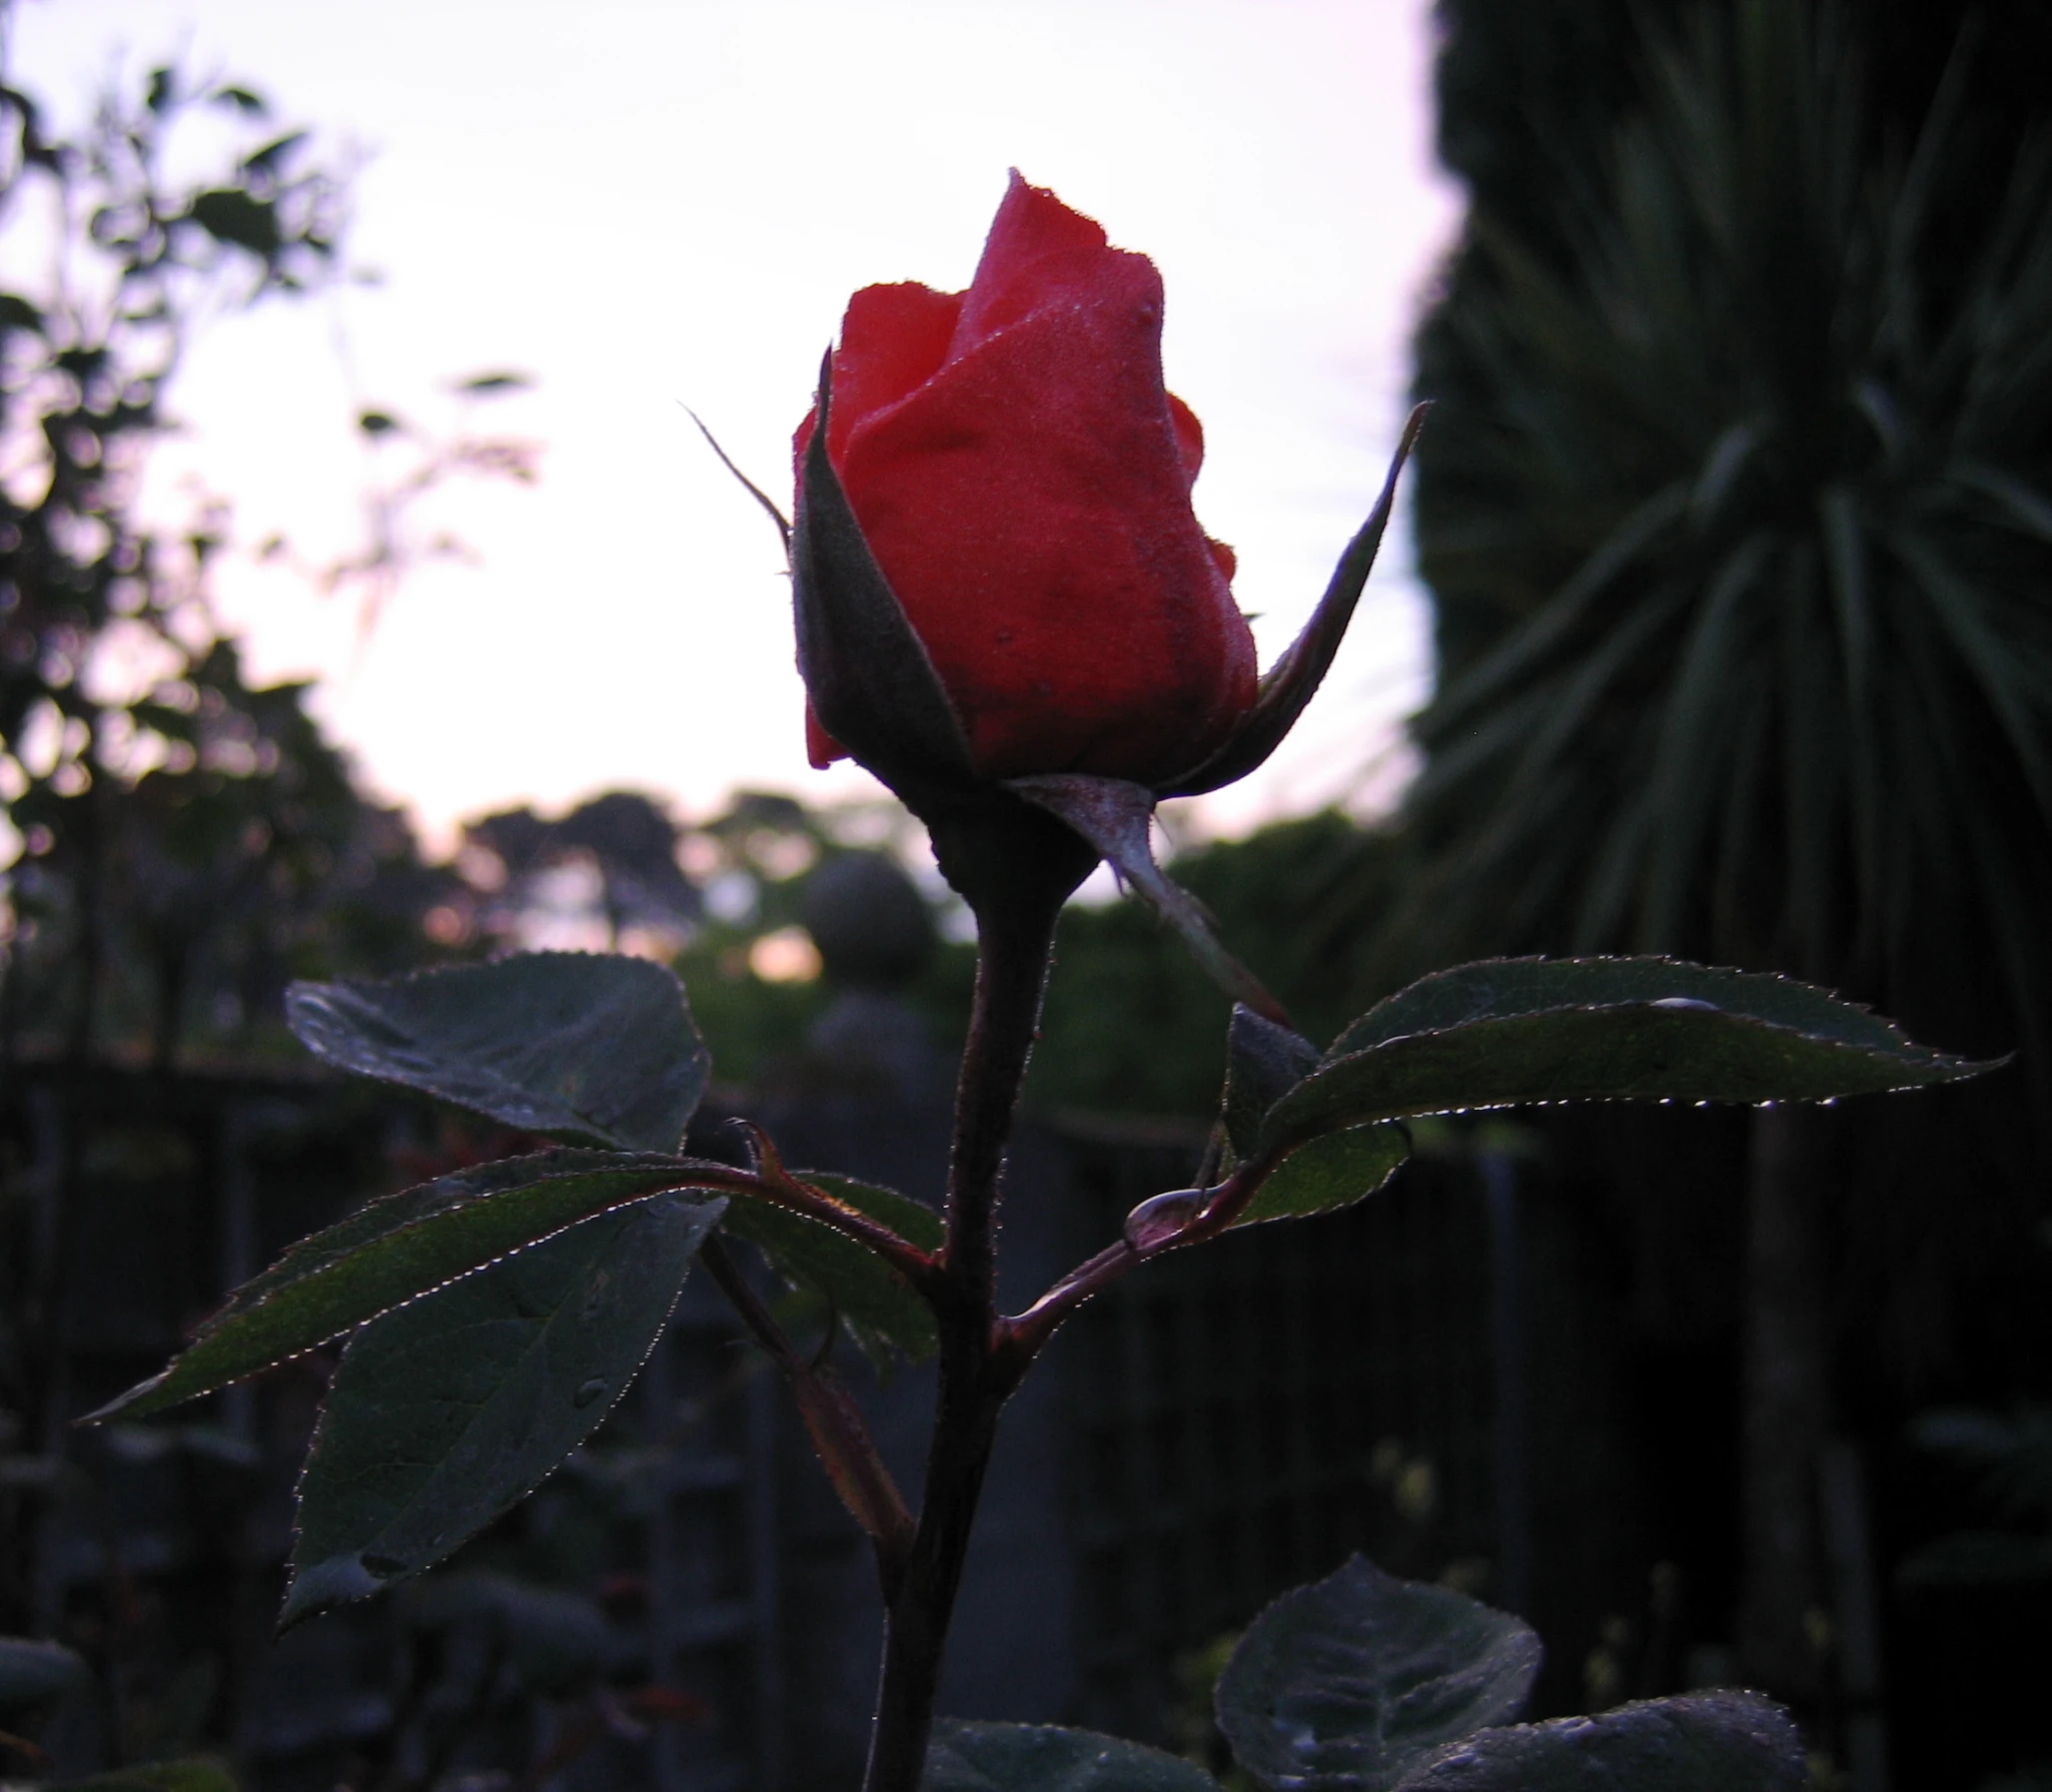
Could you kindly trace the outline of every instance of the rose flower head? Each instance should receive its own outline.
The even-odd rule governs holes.
[[[1197,419],[1163,386],[1161,278],[1146,257],[1110,247],[1102,228],[1014,174],[968,291],[949,295],[913,283],[870,287],[853,295],[815,405],[796,435],[797,506],[787,533],[812,762],[852,755],[926,818],[951,881],[968,860],[943,848],[936,817],[1030,807],[1062,823],[1060,856],[1080,843],[1111,862],[1191,940],[1231,989],[1250,985],[1211,940],[1200,909],[1153,865],[1148,829],[1156,798],[1204,792],[1248,774],[1279,745],[1331,665],[1373,561],[1423,410],[1414,413],[1381,495],[1303,632],[1265,675],[1231,589],[1232,551],[1203,534],[1190,500],[1204,446]]]
[[[947,295],[916,284],[873,286],[853,295],[833,357],[827,452],[874,561],[916,633],[953,709],[978,778],[1073,771],[1155,784],[1199,763],[1224,741],[1255,701],[1258,681],[1255,643],[1230,591],[1233,555],[1198,526],[1189,494],[1202,457],[1202,431],[1188,408],[1165,391],[1161,368],[1162,283],[1149,259],[1109,247],[1102,228],[1014,174],[968,292]],[[816,687],[808,740],[818,765],[846,751],[822,723]],[[797,435],[801,474],[814,418]]]

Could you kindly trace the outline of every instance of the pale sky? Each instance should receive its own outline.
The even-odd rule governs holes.
[[[70,116],[112,69],[182,52],[192,67],[249,81],[338,155],[360,157],[350,258],[384,280],[226,320],[201,342],[172,397],[187,432],[160,452],[151,504],[173,514],[196,479],[232,499],[244,548],[281,529],[317,562],[350,545],[369,468],[349,421],[363,403],[454,428],[453,379],[508,367],[534,377],[533,393],[475,411],[473,423],[543,443],[539,485],[454,492],[426,513],[477,553],[417,571],[363,639],[356,606],[246,553],[223,567],[220,595],[261,676],[319,675],[318,710],[381,795],[404,800],[440,843],[460,818],[522,800],[553,806],[611,785],[648,787],[703,817],[737,784],[818,798],[874,792],[866,773],[805,766],[782,558],[772,529],[706,451],[680,406],[699,413],[742,466],[781,498],[789,489],[788,442],[850,290],[882,280],[965,286],[1011,165],[1103,224],[1115,244],[1152,255],[1167,283],[1167,379],[1205,422],[1209,456],[1195,496],[1206,529],[1239,549],[1238,591],[1268,662],[1296,631],[1377,489],[1406,405],[1408,331],[1458,217],[1459,194],[1432,161],[1428,0],[586,0],[577,7],[500,0],[21,0],[14,23],[14,76]],[[1400,718],[1424,696],[1430,658],[1406,526],[1393,530],[1348,646],[1304,724],[1268,768],[1188,819],[1212,831],[1392,789]]]

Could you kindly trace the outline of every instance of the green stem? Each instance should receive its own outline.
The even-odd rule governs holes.
[[[1038,1018],[1057,914],[1076,877],[1038,875],[1021,865],[1024,875],[977,901],[980,955],[972,1020],[959,1080],[946,1213],[947,1235],[932,1293],[940,1334],[938,1404],[918,1525],[904,1575],[887,1607],[883,1669],[864,1792],[916,1792],[922,1776],[943,1652],[1000,1409],[1015,1380],[996,1362],[996,1213],[1004,1155]]]

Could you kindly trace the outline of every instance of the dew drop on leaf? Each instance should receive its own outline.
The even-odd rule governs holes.
[[[603,1377],[592,1377],[581,1383],[575,1390],[572,1396],[573,1406],[579,1409],[584,1408],[600,1397],[607,1391],[608,1383]]]

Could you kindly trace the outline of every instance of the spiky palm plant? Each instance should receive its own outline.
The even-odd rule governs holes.
[[[1961,1023],[1960,991],[2013,1038],[2029,1032],[2046,973],[2044,898],[2052,883],[2052,161],[2043,139],[2019,146],[2000,199],[1956,206],[1964,49],[1913,145],[1877,158],[1862,110],[1857,56],[1831,14],[1771,0],[1707,9],[1647,62],[1646,107],[1621,130],[1604,180],[1570,199],[1569,261],[1538,253],[1475,219],[1459,291],[1426,333],[1422,386],[1454,371],[1429,450],[1419,516],[1423,567],[1441,602],[1442,684],[1416,726],[1427,761],[1411,807],[1430,865],[1410,919],[1493,948],[1664,948],[1800,973]]]

